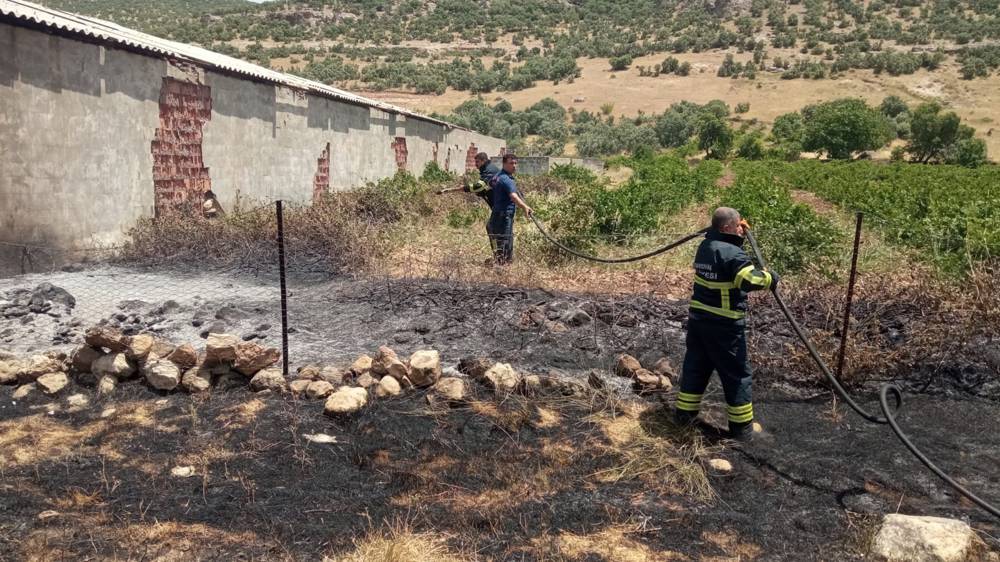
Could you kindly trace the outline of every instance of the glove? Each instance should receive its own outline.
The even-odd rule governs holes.
[[[774,271],[769,271],[770,274],[772,278],[770,289],[773,291],[776,290],[778,284],[780,279],[780,276]]]
[[[751,229],[750,225],[745,219],[741,219],[739,223],[740,226],[747,230]]]

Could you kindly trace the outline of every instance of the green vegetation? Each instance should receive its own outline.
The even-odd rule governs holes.
[[[804,107],[801,113],[804,117],[805,125],[802,145],[804,150],[826,153],[832,159],[850,159],[854,153],[881,148],[890,140],[890,132],[887,120],[876,110],[868,106],[863,100],[846,98]]]
[[[549,194],[542,200],[536,197],[531,200],[541,218],[547,222],[553,233],[569,246],[583,249],[591,247],[597,239],[621,243],[625,243],[639,235],[654,233],[662,224],[664,219],[693,203],[706,201],[714,191],[714,185],[723,168],[718,162],[708,161],[691,168],[683,159],[668,154],[654,155],[647,153],[633,157],[616,159],[615,164],[633,169],[632,177],[622,185],[614,187],[607,185],[594,174],[576,167],[563,167],[553,172],[553,176],[570,185],[564,194]]]
[[[1000,171],[995,166],[971,170],[960,166],[901,164],[886,165],[869,162],[826,164],[813,161],[772,168],[775,174],[796,188],[811,191],[847,209],[865,212],[869,224],[881,231],[887,240],[924,250],[938,263],[950,270],[962,269],[974,261],[998,257],[1000,253],[1000,231],[996,226],[1000,220]]]
[[[1000,46],[990,43],[1000,39],[1000,4],[994,0],[907,0],[860,3],[841,0],[803,0],[801,15],[795,1],[753,0],[746,9],[733,9],[734,3],[715,3],[713,8],[701,2],[630,0],[595,0],[569,4],[555,0],[504,0],[473,6],[459,0],[296,0],[255,4],[241,0],[167,0],[150,4],[119,0],[46,0],[45,4],[104,18],[170,39],[204,45],[263,64],[292,55],[319,64],[329,57],[342,57],[361,74],[332,72],[320,66],[305,66],[299,73],[331,84],[357,80],[375,89],[406,87],[421,92],[439,92],[446,87],[479,92],[528,88],[537,80],[573,80],[579,57],[607,58],[612,69],[626,70],[636,57],[659,53],[703,52],[712,49],[730,50],[718,76],[753,79],[762,71],[778,71],[785,79],[816,79],[832,77],[854,68],[895,75],[938,70],[949,55],[931,46],[940,42],[965,47],[955,55],[965,79],[987,76],[1000,66]],[[669,56],[662,64],[639,69],[644,76],[689,75],[690,64]],[[408,41],[450,45],[460,41],[480,46],[480,51],[387,47]],[[792,57],[768,59],[767,49],[797,49]],[[506,38],[519,50],[515,53],[496,47]],[[249,47],[233,48],[235,41],[250,42]],[[323,47],[302,47],[307,42],[323,42]],[[277,43],[278,47],[263,48],[266,41]],[[497,61],[483,62],[485,56],[497,57]],[[769,45],[759,38],[770,36]]]
[[[775,179],[773,162],[739,162],[733,166],[736,177],[733,185],[726,190],[720,204],[738,209],[751,224],[761,244],[766,247],[769,265],[779,272],[799,272],[807,269],[823,272],[831,272],[841,238],[840,233],[829,219],[821,216],[804,204],[794,202],[786,184]]]

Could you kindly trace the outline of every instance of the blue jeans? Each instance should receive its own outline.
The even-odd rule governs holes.
[[[515,213],[515,209],[494,209],[487,223],[487,232],[489,237],[494,259],[498,264],[507,264],[511,263],[513,256],[513,228]]]

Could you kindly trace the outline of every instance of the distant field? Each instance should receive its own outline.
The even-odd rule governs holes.
[[[878,75],[866,70],[849,71],[839,80],[783,80],[778,73],[759,72],[756,80],[719,78],[715,74],[726,53],[723,51],[672,55],[682,61],[689,61],[693,67],[691,76],[640,77],[637,66],[659,64],[668,54],[639,57],[627,71],[612,72],[606,59],[577,59],[582,70],[581,77],[571,83],[538,82],[534,88],[513,92],[495,92],[481,96],[489,102],[501,98],[510,101],[515,109],[522,109],[546,97],[551,97],[564,106],[582,110],[597,111],[603,103],[614,103],[614,114],[633,116],[639,112],[660,113],[673,103],[685,100],[702,103],[719,98],[731,106],[750,101],[750,111],[741,117],[770,123],[778,115],[797,110],[808,104],[848,96],[860,97],[876,105],[887,95],[897,95],[909,103],[936,99],[945,104],[976,130],[979,137],[986,141],[992,160],[1000,153],[1000,76],[970,81],[960,80],[955,62],[949,61],[937,72],[918,71],[914,74],[901,76]],[[396,104],[419,111],[444,113],[476,95],[450,89],[443,96],[419,95],[407,92],[365,92],[366,96]],[[783,52],[774,50],[773,55],[786,56]]]

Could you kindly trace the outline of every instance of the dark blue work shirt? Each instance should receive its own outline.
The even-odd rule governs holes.
[[[494,212],[498,212],[511,211],[517,209],[513,201],[511,195],[518,192],[517,190],[514,178],[506,170],[502,170],[490,180],[491,189],[490,194],[492,203],[491,207]]]

